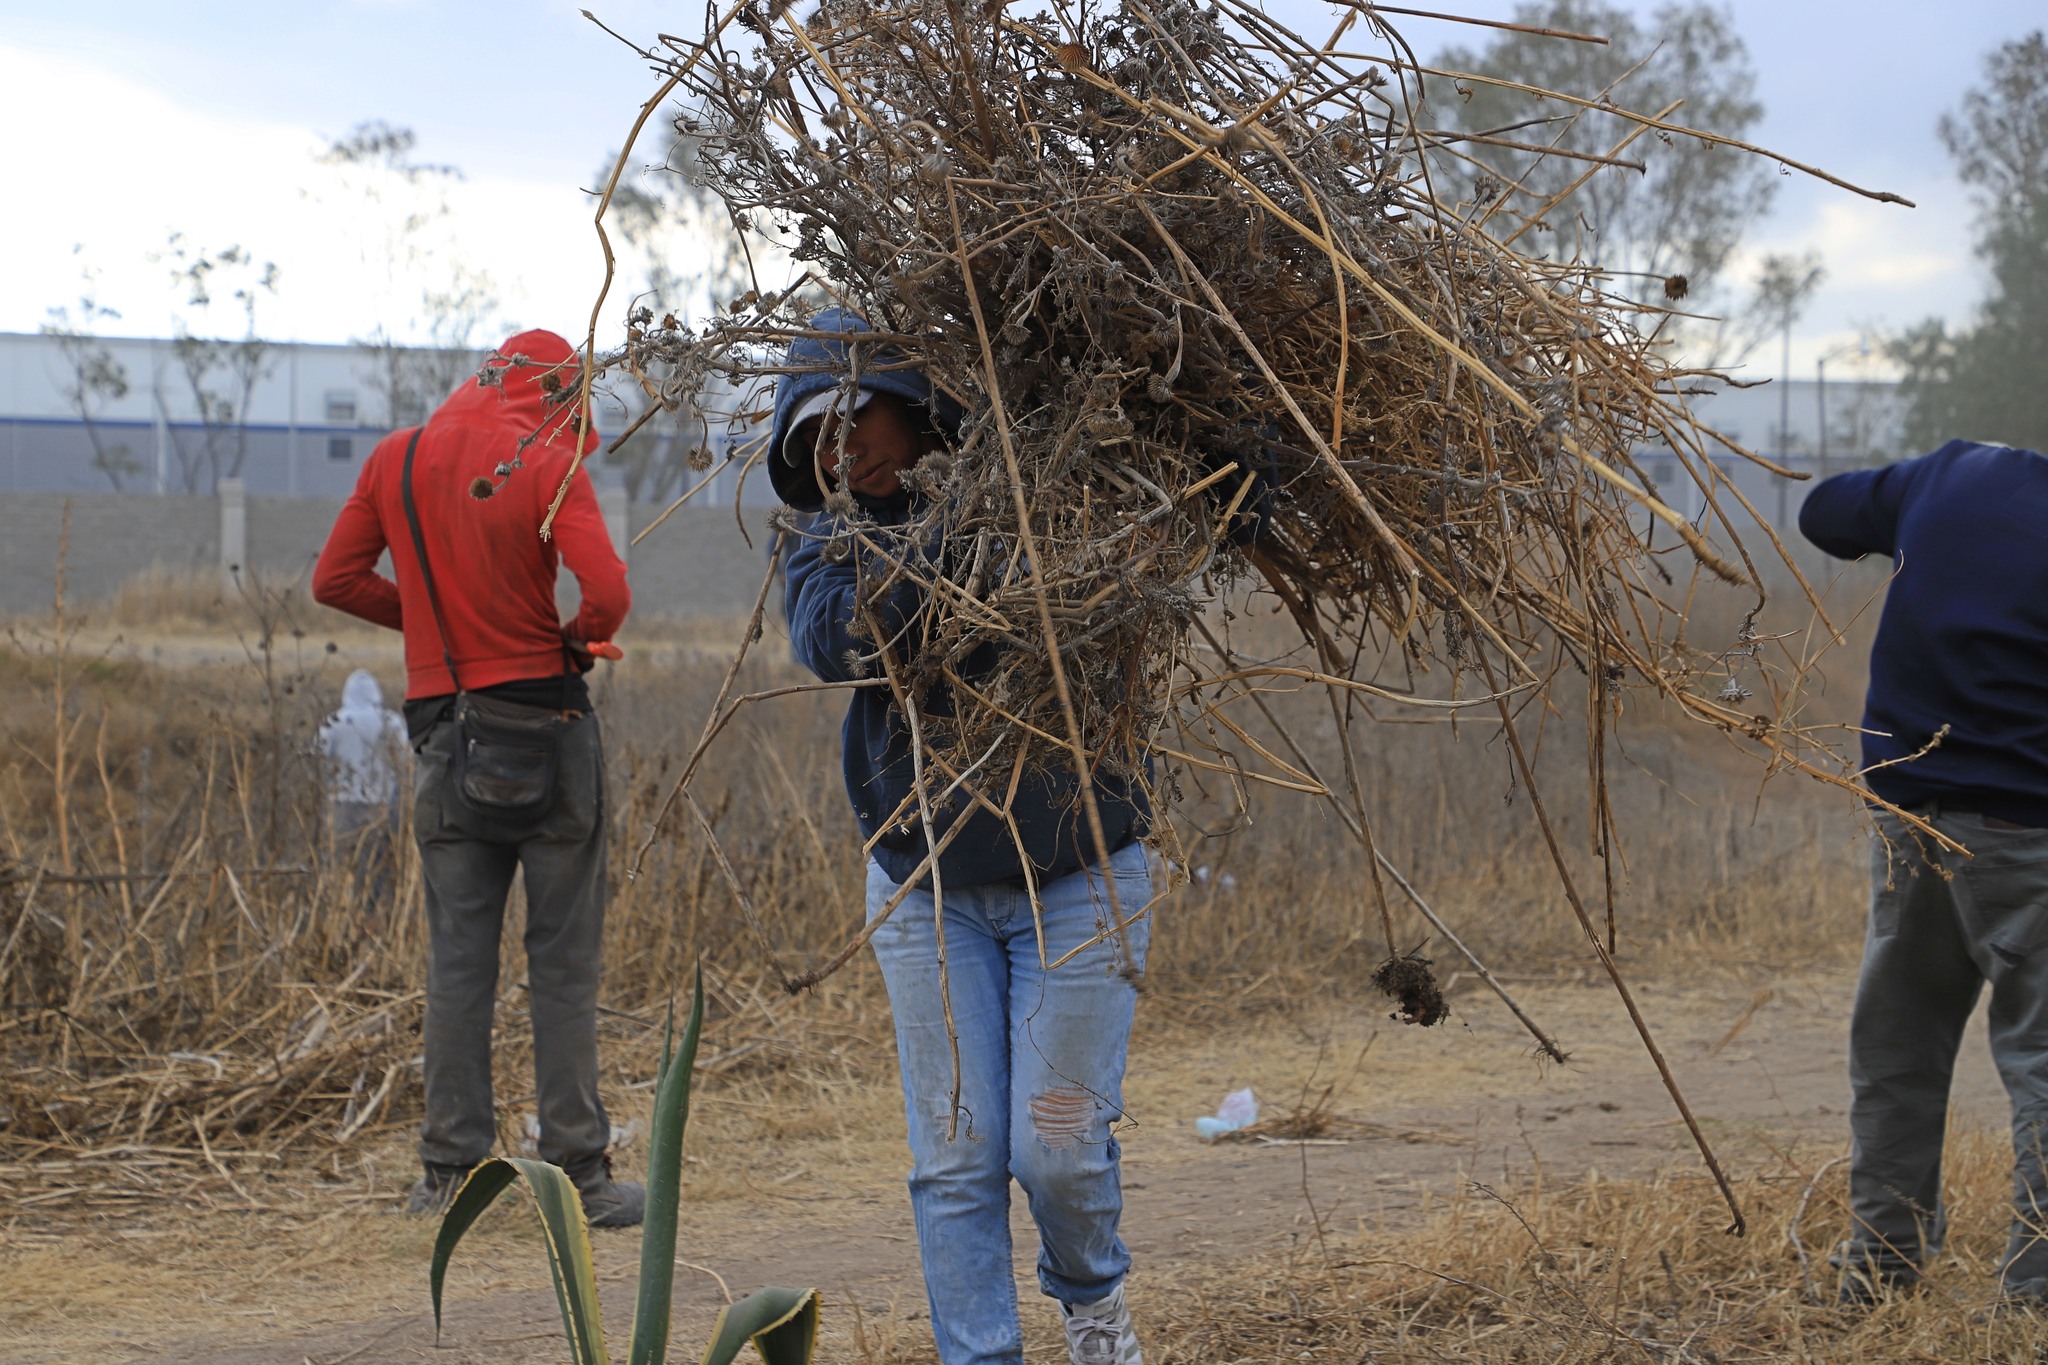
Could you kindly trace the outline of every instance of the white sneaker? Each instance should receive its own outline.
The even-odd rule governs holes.
[[[1064,1306],[1066,1335],[1071,1365],[1143,1365],[1143,1358],[1121,1284],[1111,1295],[1093,1304]]]

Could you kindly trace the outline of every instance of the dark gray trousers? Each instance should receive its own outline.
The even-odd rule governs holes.
[[[418,1148],[424,1163],[469,1166],[490,1154],[496,1135],[492,1088],[491,1041],[503,914],[515,871],[523,871],[527,906],[525,942],[542,1160],[571,1168],[601,1156],[610,1141],[610,1123],[598,1093],[596,1013],[606,886],[604,770],[599,722],[588,715],[569,727],[562,742],[556,803],[541,820],[512,824],[475,814],[455,794],[452,770],[457,728],[452,721],[437,725],[422,746],[416,772],[415,831],[421,852],[430,952],[424,1039],[426,1112]]]
[[[1900,821],[1884,815],[1873,853],[1872,910],[1850,1032],[1852,1237],[1836,1261],[1908,1280],[1940,1249],[1945,1233],[1941,1165],[1951,1080],[1962,1035],[1983,983],[1990,983],[1989,1039],[1995,1065],[2011,1098],[2015,1155],[2013,1227],[2000,1274],[2006,1294],[2048,1297],[2048,1178],[2042,1149],[2048,1144],[2048,830],[2009,828],[1973,813],[1930,807],[1918,812],[1975,856],[1963,857],[1915,839]]]

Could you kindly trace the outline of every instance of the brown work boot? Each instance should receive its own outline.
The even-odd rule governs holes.
[[[613,1179],[610,1155],[606,1154],[566,1169],[579,1192],[588,1225],[594,1228],[624,1228],[640,1225],[644,1216],[645,1192],[641,1183]]]
[[[443,1213],[474,1167],[425,1162],[423,1174],[409,1192],[404,1208],[407,1214],[423,1216]]]

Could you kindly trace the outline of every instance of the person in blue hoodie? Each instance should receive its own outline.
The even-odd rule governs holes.
[[[1013,826],[960,792],[925,813],[917,797],[911,725],[887,686],[854,689],[842,733],[845,786],[871,854],[866,887],[869,919],[889,913],[870,939],[893,1007],[913,1164],[909,1184],[936,1345],[942,1365],[1023,1365],[1023,1346],[1012,1261],[1010,1180],[1022,1186],[1040,1236],[1039,1285],[1062,1306],[1071,1360],[1078,1365],[1138,1365],[1142,1358],[1122,1287],[1131,1260],[1118,1231],[1122,1203],[1115,1127],[1150,918],[1109,934],[1110,881],[1126,917],[1152,899],[1145,800],[1132,783],[1104,774],[1093,782],[1106,849],[1091,834],[1072,772],[1052,769],[1024,776],[1009,804]],[[889,572],[862,537],[891,557],[917,563],[945,511],[922,494],[935,480],[903,477],[943,450],[961,420],[958,408],[855,314],[829,309],[792,346],[776,392],[768,463],[776,490],[793,509],[816,514],[788,557],[784,605],[797,658],[827,682],[880,678],[882,649],[914,658],[922,596],[906,581],[863,605],[858,585]],[[914,701],[922,716],[949,715],[952,699],[936,687]],[[970,678],[993,665],[989,646],[957,665]],[[940,906],[949,992],[941,986]],[[1001,804],[1004,784],[982,794]]]
[[[1862,1305],[1916,1281],[1944,1236],[1941,1166],[1951,1078],[1964,1028],[1984,984],[1990,984],[1989,1035],[1993,1058],[2011,1098],[2015,1152],[2014,1217],[2000,1276],[2006,1297],[2038,1306],[2048,1295],[2048,756],[2048,458],[2030,451],[1958,440],[1920,458],[1832,477],[1813,488],[1799,515],[1801,533],[1833,557],[1884,555],[1895,569],[1873,646],[1863,723],[1865,779],[1876,796],[1919,817],[1970,852],[1956,855],[1885,812],[1877,813],[1871,912],[1851,1025],[1851,1233],[1836,1257],[1844,1305]]]

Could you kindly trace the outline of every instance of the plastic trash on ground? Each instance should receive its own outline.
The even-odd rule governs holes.
[[[1199,1135],[1206,1140],[1213,1141],[1228,1133],[1247,1127],[1257,1122],[1259,1114],[1259,1104],[1251,1088],[1247,1087],[1228,1093],[1219,1105],[1215,1115],[1198,1117],[1194,1123]]]

